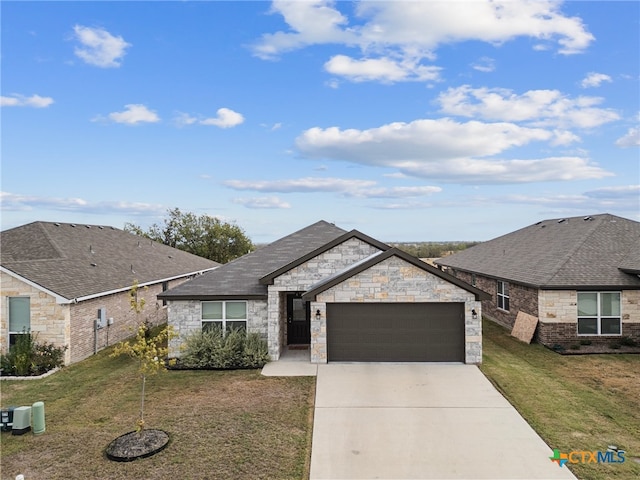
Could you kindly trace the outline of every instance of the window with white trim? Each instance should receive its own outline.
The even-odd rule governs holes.
[[[9,346],[14,345],[16,340],[16,335],[26,334],[30,334],[30,297],[8,297],[9,330]]]
[[[497,307],[502,310],[509,311],[509,285],[507,282],[499,281],[497,283]]]
[[[621,296],[620,292],[577,292],[577,309],[578,335],[621,335]]]
[[[201,318],[202,322],[202,330],[207,331],[218,328],[225,332],[229,332],[234,329],[242,329],[246,331],[247,325],[247,301],[201,301],[202,314]]]

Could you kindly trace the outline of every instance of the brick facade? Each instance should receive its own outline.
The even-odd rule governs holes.
[[[68,346],[65,356],[65,364],[70,364],[81,360],[108,346],[134,335],[138,324],[146,319],[154,325],[165,323],[167,319],[167,308],[162,306],[162,302],[156,300],[156,295],[162,292],[162,282],[139,290],[137,294],[147,302],[139,319],[131,310],[129,302],[129,290],[75,303],[57,303],[61,300],[12,276],[2,272],[1,282],[2,298],[0,313],[0,333],[1,351],[6,352],[8,345],[8,297],[25,296],[30,297],[30,326],[32,332],[37,332],[37,340],[41,342],[50,342],[57,346]],[[112,318],[114,323],[96,331],[93,324],[97,318],[99,308],[106,308],[106,318]],[[182,283],[187,279],[178,279],[168,282],[169,289]]]
[[[534,340],[551,347],[561,344],[564,348],[588,340],[594,345],[609,345],[617,339],[628,336],[640,343],[640,290],[622,290],[621,298],[622,335],[577,335],[577,290],[540,290],[509,282],[509,293],[510,307],[508,312],[497,308],[497,279],[458,271],[454,275],[470,284],[475,277],[475,286],[490,294],[493,298],[482,302],[483,314],[489,319],[510,329],[512,328],[519,311],[538,317],[539,321]]]

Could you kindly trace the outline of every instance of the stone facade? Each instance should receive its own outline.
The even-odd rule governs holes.
[[[169,346],[169,358],[179,358],[181,355],[181,350],[185,337],[192,333],[198,332],[202,330],[202,301],[198,300],[178,300],[169,302],[168,313],[168,322],[173,328],[177,336],[170,341]],[[267,314],[267,300],[247,300],[247,331],[259,333],[266,341],[268,335]]]
[[[312,363],[327,363],[326,326],[326,304],[333,302],[458,302],[464,304],[465,316],[465,361],[474,365],[482,362],[481,302],[475,300],[474,294],[397,257],[393,256],[381,262],[320,294],[310,306],[311,358]],[[301,293],[307,291],[316,284],[379,252],[378,248],[356,237],[351,237],[343,242],[291,269],[274,278],[272,284],[268,285],[266,299],[248,301],[248,330],[258,332],[267,339],[271,360],[278,360],[287,343],[286,302],[287,293]],[[197,300],[171,300],[168,312],[169,322],[180,336],[170,343],[170,356],[179,358],[184,336],[192,332],[201,330],[201,302]],[[478,313],[477,318],[471,318],[474,308]],[[316,319],[316,310],[320,310],[320,320]]]
[[[68,304],[58,304],[56,298],[2,271],[0,277],[1,292],[0,319],[0,350],[3,354],[7,351],[9,342],[9,316],[8,311],[9,297],[30,297],[31,331],[37,334],[37,341],[42,342],[52,343],[58,346],[70,345],[70,308]],[[65,363],[70,363],[70,352],[67,348]]]
[[[326,328],[326,303],[340,302],[460,302],[465,304],[465,362],[471,364],[480,364],[482,359],[481,302],[475,300],[474,294],[442,279],[397,257],[391,257],[319,294],[311,306],[312,312],[320,310],[322,319],[318,320],[312,314],[311,327],[311,357],[313,363],[327,363]],[[472,318],[474,308],[478,314],[476,319]]]
[[[475,279],[475,286],[491,295],[491,300],[483,301],[483,314],[489,319],[511,330],[519,311],[538,317],[539,322],[534,339],[540,343],[550,347],[557,345],[568,346],[587,339],[594,345],[607,345],[617,338],[629,336],[640,343],[640,290],[622,290],[621,295],[622,335],[585,336],[577,334],[577,290],[541,290],[509,282],[509,295],[510,307],[508,312],[497,308],[497,279],[458,271],[454,274],[469,284]]]
[[[2,288],[2,300],[0,310],[0,333],[1,351],[6,351],[8,344],[8,297],[25,296],[30,297],[31,331],[37,333],[37,341],[52,343],[57,346],[68,346],[65,355],[65,364],[70,364],[81,360],[108,346],[134,335],[138,322],[146,320],[155,325],[165,323],[167,319],[167,309],[155,298],[162,290],[162,282],[139,290],[139,298],[145,298],[146,304],[143,312],[138,319],[129,307],[129,290],[73,303],[67,302],[59,303],[59,299],[12,276],[2,272],[1,282]],[[113,319],[112,323],[96,331],[94,327],[99,308],[106,308],[106,318]],[[187,279],[177,279],[167,283],[169,288],[181,284]]]
[[[357,238],[351,238],[298,266],[297,266],[275,278],[273,284],[268,286],[268,314],[269,334],[268,339],[270,355],[273,361],[278,359],[282,350],[286,344],[286,292],[303,292],[316,283],[381,250]],[[316,311],[312,305],[312,312]]]

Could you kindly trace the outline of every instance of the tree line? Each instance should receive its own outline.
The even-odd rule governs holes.
[[[124,230],[129,232],[190,253],[221,263],[225,263],[253,251],[255,247],[242,228],[237,225],[221,221],[220,219],[207,215],[198,216],[192,213],[184,213],[177,208],[167,210],[167,215],[161,224],[154,223],[146,231],[134,223],[125,223]]]
[[[437,242],[389,243],[389,245],[396,247],[401,250],[414,256],[420,258],[439,258],[471,247],[481,242],[467,241],[452,241],[450,242]]]

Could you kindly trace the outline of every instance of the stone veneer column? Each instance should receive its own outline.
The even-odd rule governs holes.
[[[310,359],[311,363],[327,363],[326,311],[326,303],[311,302],[311,346]],[[317,321],[316,316],[316,310],[319,310],[321,314],[321,318]]]

